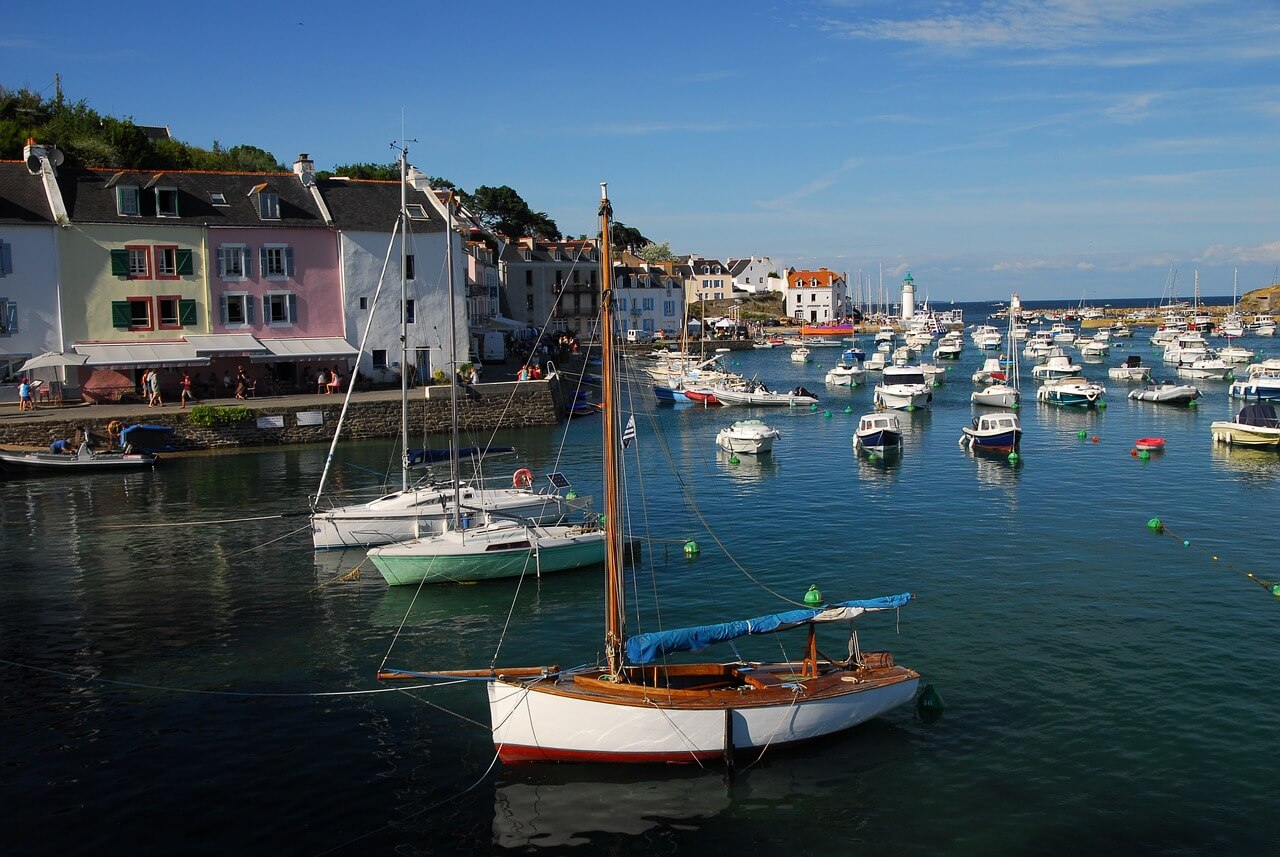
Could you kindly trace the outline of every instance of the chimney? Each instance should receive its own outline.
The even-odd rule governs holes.
[[[30,174],[34,176],[42,174],[42,162],[46,159],[48,154],[45,146],[36,143],[34,137],[28,137],[23,152],[23,157]]]
[[[298,176],[305,187],[310,187],[314,184],[315,174],[315,168],[314,163],[309,157],[308,153],[300,153],[297,160],[293,163],[293,172]]]

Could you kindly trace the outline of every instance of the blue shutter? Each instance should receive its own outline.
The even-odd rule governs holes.
[[[264,295],[262,299],[263,313],[263,321],[264,325],[268,325],[275,321],[271,314],[270,307],[270,296]]]
[[[260,249],[260,270],[265,277],[268,270],[267,252],[265,246]]]
[[[13,273],[12,262],[12,244],[0,241],[0,277]]]
[[[284,257],[285,273],[287,277],[294,277],[294,262],[293,251],[291,247],[284,247]]]
[[[228,315],[228,297],[224,294],[220,299],[220,316],[221,324],[225,327],[228,323],[229,316]]]
[[[227,250],[221,246],[219,246],[217,251],[218,267],[218,273],[219,277],[225,278],[228,270],[227,259]]]
[[[255,320],[254,317],[254,312],[255,302],[252,296],[246,295],[244,298],[244,306],[245,320],[248,325],[253,325]]]
[[[242,262],[243,276],[247,278],[252,276],[251,262],[252,256],[250,250],[247,246],[242,248],[237,248],[233,251],[241,254]]]
[[[296,294],[290,293],[288,296],[288,302],[289,320],[291,324],[298,325],[298,319],[297,298]]]

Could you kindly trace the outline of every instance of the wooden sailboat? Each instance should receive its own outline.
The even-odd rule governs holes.
[[[604,508],[607,546],[604,584],[606,596],[603,659],[570,669],[547,666],[420,672],[380,669],[380,680],[443,676],[476,678],[487,682],[493,739],[499,757],[505,762],[564,761],[635,763],[689,763],[818,738],[852,727],[912,700],[921,681],[917,672],[895,664],[889,652],[860,652],[853,620],[868,612],[897,610],[910,600],[911,594],[825,605],[815,588],[800,608],[740,621],[626,636],[621,488],[623,436],[622,419],[615,360],[610,235],[611,208],[603,183],[600,210],[602,245],[601,262],[605,292],[602,303],[604,423],[603,430]],[[751,634],[773,633],[793,628],[809,629],[803,660],[772,663],[736,662],[675,663],[671,656]],[[849,658],[840,662],[819,654],[815,625],[838,622],[849,623]]]

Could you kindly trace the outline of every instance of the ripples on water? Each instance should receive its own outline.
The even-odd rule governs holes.
[[[1232,413],[1223,384],[1208,383],[1199,409],[1174,409],[1127,401],[1125,384],[1107,381],[1110,406],[1101,412],[1064,411],[1029,401],[1020,412],[1026,433],[1020,463],[964,452],[955,443],[971,414],[969,376],[983,357],[970,348],[936,394],[934,410],[907,415],[904,453],[886,460],[853,453],[854,421],[870,407],[871,389],[824,390],[820,365],[791,365],[784,350],[735,354],[739,369],[781,387],[803,383],[824,397],[819,411],[742,411],[659,408],[638,397],[643,480],[629,481],[649,502],[651,572],[637,582],[638,593],[661,592],[665,626],[757,615],[781,605],[729,565],[662,473],[673,463],[696,505],[752,576],[796,600],[815,582],[831,600],[912,591],[920,597],[900,615],[863,622],[863,647],[888,647],[942,689],[949,708],[943,721],[925,727],[905,708],[849,734],[766,759],[726,785],[716,771],[582,767],[494,769],[486,731],[441,710],[487,724],[482,689],[471,685],[404,694],[316,697],[288,695],[370,689],[381,662],[408,668],[582,661],[599,649],[599,573],[587,570],[524,583],[511,615],[512,583],[408,591],[387,589],[370,569],[357,582],[331,582],[361,562],[360,552],[312,553],[305,532],[253,550],[304,525],[305,518],[149,527],[302,510],[323,466],[324,448],[248,451],[173,460],[154,473],[0,483],[5,563],[0,579],[0,658],[125,684],[86,683],[4,666],[4,772],[14,853],[249,851],[428,854],[509,851],[660,854],[784,844],[793,854],[1278,853],[1271,825],[1280,603],[1242,573],[1275,576],[1277,454],[1213,447],[1207,424]],[[773,456],[733,464],[712,445],[717,429],[749,414],[782,430]],[[569,427],[561,467],[581,492],[599,495],[598,417]],[[344,444],[336,487],[368,491],[396,458],[391,443]],[[552,469],[563,439],[556,430],[502,435],[539,474]],[[1135,437],[1165,435],[1169,449],[1144,462],[1129,455]],[[647,599],[633,610],[633,631],[657,626]],[[776,656],[773,640],[740,642],[746,657]],[[693,536],[703,557],[687,563],[679,545]],[[1151,516],[1167,521],[1163,537],[1145,528]],[[1103,378],[1118,354],[1085,372]]]

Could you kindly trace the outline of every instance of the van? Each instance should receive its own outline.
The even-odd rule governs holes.
[[[630,329],[626,331],[626,341],[632,343],[647,343],[653,341],[653,334],[649,331],[641,329]]]
[[[485,331],[483,335],[481,346],[481,358],[486,362],[502,363],[506,360],[505,347],[505,338],[503,333],[495,331]]]

